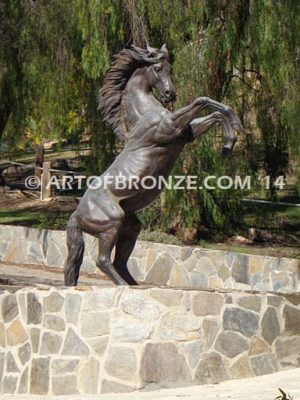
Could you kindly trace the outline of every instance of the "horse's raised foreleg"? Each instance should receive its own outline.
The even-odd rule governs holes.
[[[214,111],[218,111],[224,115],[229,121],[233,129],[240,131],[244,129],[238,117],[230,107],[207,97],[199,97],[187,106],[173,112],[171,118],[176,128],[184,130],[186,129],[192,120],[196,118],[200,111],[210,107]]]
[[[82,263],[84,250],[84,242],[81,228],[78,223],[76,213],[73,213],[71,216],[67,225],[67,241],[68,255],[65,266],[64,271],[65,286],[76,286],[79,277],[79,273],[80,267]]]
[[[193,140],[207,131],[217,123],[220,123],[223,127],[225,131],[227,138],[231,139],[223,146],[222,153],[225,156],[229,154],[233,147],[235,142],[235,136],[232,127],[227,118],[220,112],[217,111],[204,117],[199,118],[195,118],[195,119],[191,121],[190,126]]]
[[[116,245],[115,256],[113,264],[116,270],[123,279],[130,285],[136,285],[137,283],[132,276],[129,271],[127,266],[127,262],[132,252],[141,229],[141,223],[138,219],[135,214],[130,214],[125,216],[124,223],[121,229]]]
[[[239,119],[234,112],[231,107],[218,102],[207,97],[200,97],[196,99],[189,105],[173,112],[171,118],[176,129],[184,134],[190,127],[190,123],[197,117],[200,111],[209,108],[220,113],[226,117],[230,124],[232,129],[226,131],[227,141],[225,147],[232,148],[234,143],[236,139],[236,136],[233,129],[242,131],[243,127]]]
[[[116,270],[114,266],[111,262],[111,252],[117,241],[119,233],[121,229],[123,222],[122,220],[113,220],[109,222],[109,225],[105,231],[99,234],[99,253],[98,258],[96,264],[99,269],[103,272],[117,285],[127,285],[127,283],[119,274]]]

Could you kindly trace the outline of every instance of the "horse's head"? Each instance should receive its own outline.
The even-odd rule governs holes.
[[[171,67],[168,56],[168,50],[164,44],[158,53],[155,49],[148,48],[149,56],[154,58],[158,61],[146,67],[146,73],[148,81],[150,86],[155,89],[161,102],[165,104],[176,100],[176,94],[175,89],[173,83],[171,79]]]
[[[117,135],[124,139],[127,135],[128,131],[122,110],[122,98],[129,81],[137,74],[141,74],[143,79],[138,88],[146,83],[147,90],[154,90],[160,101],[165,105],[170,102],[175,100],[176,96],[174,87],[171,78],[171,66],[169,62],[168,50],[164,44],[160,50],[153,48],[147,46],[147,49],[140,48],[132,45],[130,49],[123,49],[115,56],[111,66],[107,73],[102,87],[99,93],[99,107],[103,112],[104,120],[111,124]]]

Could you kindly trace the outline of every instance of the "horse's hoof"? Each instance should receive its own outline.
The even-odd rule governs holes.
[[[232,150],[231,148],[225,145],[225,147],[224,145],[221,152],[222,158],[226,159],[224,158],[226,158],[231,154]]]

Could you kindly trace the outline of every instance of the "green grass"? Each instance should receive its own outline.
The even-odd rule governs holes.
[[[41,217],[41,213],[39,212],[27,211],[19,210],[21,211],[4,210],[0,209],[0,224],[7,225],[33,226],[31,227],[33,227],[39,223]]]
[[[200,241],[199,245],[205,248],[215,250],[219,250],[232,252],[248,254],[263,255],[278,257],[296,258],[300,258],[300,250],[298,247],[276,246],[253,246],[233,245],[229,245],[221,243],[213,243],[204,241]]]
[[[16,210],[6,210],[0,209],[0,224],[5,225],[11,225],[26,226],[34,228],[45,229],[60,229],[64,230],[70,215],[70,212],[51,212],[45,213],[45,211]]]

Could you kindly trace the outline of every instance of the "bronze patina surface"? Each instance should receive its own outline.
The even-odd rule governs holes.
[[[223,126],[226,137],[226,143],[222,150],[223,155],[230,154],[236,139],[235,131],[241,131],[243,128],[239,119],[230,107],[206,97],[199,97],[187,106],[171,112],[165,106],[176,99],[175,91],[171,78],[171,67],[167,48],[164,44],[160,50],[152,48],[143,49],[133,46],[129,49],[124,49],[115,56],[113,63],[106,76],[103,87],[100,91],[99,106],[102,110],[106,121],[111,124],[116,134],[125,139],[125,147],[109,168],[88,188],[77,209],[70,218],[67,228],[68,255],[65,267],[65,284],[71,286],[77,285],[84,250],[83,231],[97,237],[99,241],[99,253],[96,265],[117,285],[136,284],[127,267],[127,262],[133,249],[141,228],[141,224],[135,213],[146,207],[154,201],[163,188],[159,185],[149,189],[140,184],[145,177],[168,177],[178,156],[186,144],[196,139],[217,123]],[[129,184],[120,189],[113,177],[123,176],[127,183],[131,183],[131,178],[135,177],[138,181],[136,185]],[[212,114],[198,118],[199,112],[207,108],[212,109]],[[111,252],[116,247],[114,262],[111,262]]]

